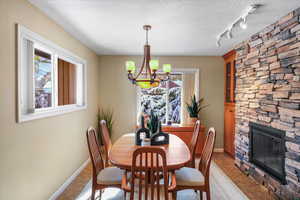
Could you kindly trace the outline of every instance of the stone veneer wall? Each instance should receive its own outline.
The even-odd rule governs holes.
[[[236,136],[235,140],[236,150],[236,164],[242,171],[251,176],[259,182],[267,187],[277,199],[300,199],[300,95],[300,16],[300,7],[276,22],[235,47],[237,52],[236,59]],[[282,185],[267,174],[259,169],[249,162],[249,121],[269,126],[286,131],[286,151],[285,168],[287,185]]]

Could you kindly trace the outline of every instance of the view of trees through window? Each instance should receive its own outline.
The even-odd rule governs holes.
[[[34,62],[35,92],[35,108],[44,108],[51,107],[52,105],[52,64],[51,55],[47,53],[37,49],[35,49],[34,54],[35,54],[34,58]]]
[[[181,120],[180,116],[181,110],[181,101],[182,79],[182,74],[172,74],[170,80],[162,83],[157,87],[146,89],[141,89],[140,100],[141,111],[149,115],[152,109],[156,113],[163,124],[169,122],[177,124],[180,124]]]

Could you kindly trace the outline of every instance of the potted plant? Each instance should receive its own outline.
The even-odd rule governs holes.
[[[109,131],[109,135],[110,134],[112,133],[113,123],[114,125],[113,118],[113,111],[110,109],[98,109],[97,120],[98,118],[98,140],[100,145],[103,145],[102,138],[102,131],[100,125],[101,120],[105,120],[106,122],[107,127]]]
[[[202,109],[208,106],[209,105],[202,106],[201,104],[203,103],[204,99],[202,98],[197,101],[195,95],[193,95],[191,99],[191,102],[190,103],[186,103],[187,110],[189,114],[190,120],[190,124],[194,124],[197,120],[199,118],[199,114]]]

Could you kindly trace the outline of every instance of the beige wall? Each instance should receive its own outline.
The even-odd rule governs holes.
[[[184,88],[182,92],[182,104],[185,104],[186,102],[190,102],[191,98],[196,92],[195,88],[196,84],[195,82],[196,73],[199,73],[197,72],[193,73],[188,73],[183,74],[183,78],[182,76],[183,81],[183,85],[182,87]],[[188,109],[183,109],[182,112],[182,118],[181,123],[182,125],[189,124],[189,114],[187,110]],[[199,88],[199,83],[198,86]]]
[[[25,0],[0,0],[0,71],[0,141],[0,199],[11,200],[19,199],[28,200],[37,200],[48,199],[61,185],[88,157],[86,145],[85,130],[91,124],[95,124],[96,116],[99,80],[99,57],[68,34],[59,26],[43,14],[35,7]],[[16,121],[16,55],[15,24],[20,23],[31,30],[54,42],[60,46],[87,60],[88,64],[88,108],[85,110],[48,118],[41,119],[19,124]]]
[[[136,89],[127,79],[126,73],[124,65],[126,60],[133,60],[139,65],[141,58],[136,56],[100,56],[100,97],[99,101],[102,107],[109,107],[114,109],[115,117],[115,123],[113,137],[113,141],[126,132],[132,132],[136,121]],[[217,131],[217,135],[216,148],[223,148],[223,126],[224,116],[223,118],[224,108],[223,104],[224,96],[224,62],[222,57],[181,57],[176,56],[172,57],[157,57],[160,61],[160,63],[169,63],[176,68],[200,68],[200,97],[205,97],[205,102],[210,106],[203,110],[201,114],[201,119],[206,127],[214,126]]]
[[[113,107],[115,114],[115,127],[113,136],[114,140],[124,133],[132,131],[136,121],[136,92],[133,86],[127,80],[124,64],[126,60],[132,59],[139,63],[141,57],[117,56],[98,56],[80,43],[37,9],[25,0],[0,0],[0,7],[0,60],[1,66],[0,83],[0,160],[0,199],[28,199],[32,200],[48,199],[65,181],[88,157],[86,145],[85,131],[88,126],[96,124],[96,113],[98,101],[104,107]],[[15,37],[16,31],[15,26],[18,22],[33,31],[52,41],[62,47],[87,60],[88,64],[88,108],[85,110],[48,118],[31,121],[20,124],[16,123],[16,41]],[[218,132],[217,147],[223,147],[223,61],[221,57],[158,57],[161,63],[169,63],[178,68],[200,68],[200,95],[211,105],[201,113],[203,121],[206,126],[215,126]],[[99,68],[99,58],[101,67]]]

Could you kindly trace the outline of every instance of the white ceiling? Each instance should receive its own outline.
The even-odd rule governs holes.
[[[29,0],[59,24],[64,27],[64,29],[96,52],[101,55],[141,55],[143,52],[143,46],[145,42],[145,34],[142,28],[143,24],[149,24],[153,27],[149,35],[150,44],[153,55],[223,55],[235,45],[251,36],[296,8],[300,7],[300,0]],[[245,31],[239,28],[233,32],[233,39],[226,39],[221,41],[221,47],[216,47],[216,37],[221,32],[237,18],[241,15],[244,9],[249,5],[254,3],[264,4],[254,14],[249,16],[248,21],[248,27]]]

